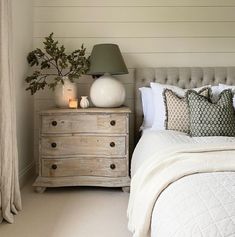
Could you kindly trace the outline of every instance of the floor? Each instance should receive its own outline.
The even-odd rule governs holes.
[[[34,192],[30,181],[30,183],[23,188],[22,193],[23,210],[15,217],[15,223],[11,225],[11,224],[4,223],[0,225],[0,236],[3,237],[131,237],[131,233],[127,229],[127,223],[126,212],[129,195],[128,193],[124,193],[119,189],[81,187],[48,189],[44,194],[38,194]]]

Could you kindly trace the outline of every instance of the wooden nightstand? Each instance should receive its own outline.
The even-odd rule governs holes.
[[[108,108],[70,109],[58,109],[42,111],[40,114],[40,134],[39,157],[39,175],[34,184],[37,192],[43,192],[48,187],[75,186],[95,186],[118,187],[122,187],[124,191],[128,190],[130,182],[129,173],[129,117],[130,109],[125,106],[120,108]]]

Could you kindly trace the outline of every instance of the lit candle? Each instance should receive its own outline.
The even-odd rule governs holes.
[[[69,108],[77,109],[78,105],[78,99],[69,99]]]

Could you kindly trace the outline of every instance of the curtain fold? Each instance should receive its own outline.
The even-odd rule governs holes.
[[[14,216],[21,208],[21,201],[18,174],[18,156],[16,134],[16,120],[15,97],[15,88],[13,78],[12,48],[12,18],[11,11],[12,13],[11,0],[0,0],[0,223],[4,220],[10,223],[14,223]]]

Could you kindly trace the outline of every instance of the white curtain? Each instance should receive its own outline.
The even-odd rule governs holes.
[[[12,68],[12,31],[11,0],[0,0],[0,223],[4,220],[10,223],[13,223],[15,214],[21,209],[21,201],[18,176],[18,157],[16,135],[16,126],[15,93]]]

